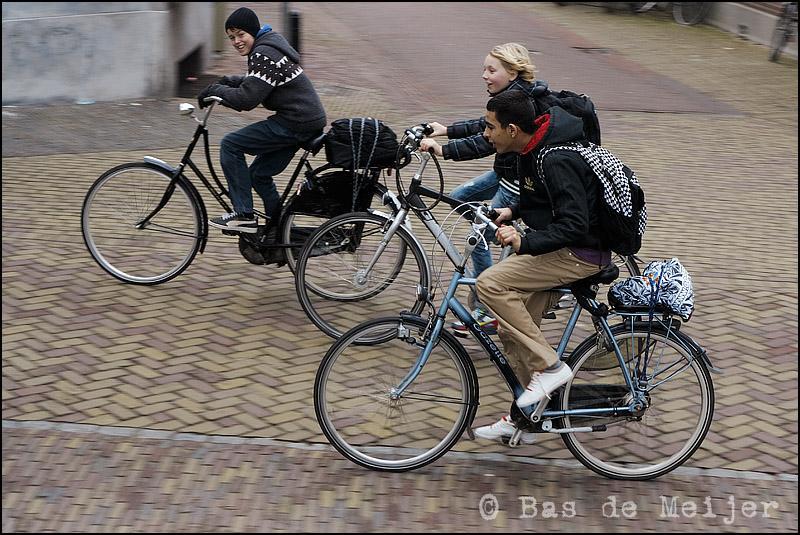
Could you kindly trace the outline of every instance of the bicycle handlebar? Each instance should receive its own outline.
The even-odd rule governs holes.
[[[425,137],[433,132],[433,128],[427,123],[423,123],[407,129],[404,131],[404,137],[401,142],[408,152],[412,152],[418,149],[420,143]]]

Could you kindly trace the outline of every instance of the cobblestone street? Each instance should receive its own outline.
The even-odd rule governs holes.
[[[480,73],[482,59],[495,43],[523,42],[549,85],[590,94],[598,109],[604,145],[635,169],[647,194],[649,220],[641,260],[678,257],[693,275],[698,309],[683,329],[704,346],[723,374],[713,376],[717,399],[714,422],[704,444],[681,469],[656,481],[635,483],[606,480],[577,463],[556,434],[515,450],[462,438],[451,453],[417,473],[397,474],[370,472],[346,461],[327,444],[314,415],[312,388],[318,364],[332,342],[310,323],[297,301],[292,273],[285,267],[249,265],[239,254],[235,240],[212,231],[206,249],[182,275],[158,287],[124,285],[101,270],[86,251],[79,228],[82,199],[95,179],[108,168],[149,155],[173,164],[179,161],[195,127],[176,108],[191,97],[75,105],[4,106],[2,159],[3,531],[167,532],[266,531],[745,531],[788,532],[797,530],[797,356],[798,62],[767,62],[767,49],[707,26],[684,27],[662,18],[607,13],[593,6],[547,3],[295,3],[303,21],[302,64],[319,91],[330,120],[374,115],[398,132],[422,121],[450,122],[482,115],[486,96]],[[481,398],[475,424],[490,423],[507,410],[511,395],[476,341],[466,343],[479,373]],[[214,163],[222,134],[266,116],[263,107],[243,114],[220,108],[210,121]],[[487,160],[442,163],[448,190],[491,167]],[[243,72],[245,60],[225,49],[207,71],[208,76]],[[280,30],[280,3],[250,3],[261,19]],[[552,342],[563,327],[563,318],[544,329]],[[432,241],[420,224],[420,237],[430,255]],[[625,501],[636,503],[635,514],[623,515]],[[220,211],[211,196],[204,196],[210,213]],[[280,191],[292,166],[277,178]]]

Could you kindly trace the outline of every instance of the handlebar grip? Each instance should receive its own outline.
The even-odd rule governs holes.
[[[498,218],[500,214],[496,210],[492,208],[487,214],[487,217],[493,221],[497,219],[497,216]]]
[[[426,136],[432,134],[434,130],[432,126],[431,127],[428,123],[424,123],[421,125],[423,129],[423,132]]]

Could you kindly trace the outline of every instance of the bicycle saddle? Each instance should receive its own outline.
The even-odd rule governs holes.
[[[582,289],[587,289],[595,284],[609,284],[619,277],[619,268],[614,264],[612,263],[607,265],[599,272],[589,277],[572,282],[572,283],[554,288],[554,290],[563,289],[569,289],[576,294]]]
[[[320,132],[319,134],[300,144],[300,147],[305,150],[310,151],[314,156],[318,153],[324,145],[324,142],[326,135],[324,132]]]

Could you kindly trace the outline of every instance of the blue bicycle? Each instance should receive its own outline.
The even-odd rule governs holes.
[[[714,391],[709,371],[714,369],[705,351],[680,329],[681,322],[668,311],[657,308],[652,318],[645,309],[611,309],[596,300],[599,284],[607,284],[617,279],[620,270],[612,264],[599,274],[556,290],[573,294],[577,301],[557,348],[558,355],[573,369],[575,377],[545,402],[519,410],[513,402],[511,415],[518,429],[507,444],[517,446],[522,432],[559,433],[570,451],[585,466],[611,479],[644,480],[661,476],[681,465],[700,447],[710,427],[714,410]],[[457,266],[439,307],[434,306],[426,288],[419,286],[419,298],[429,306],[428,318],[408,313],[371,320],[352,328],[329,348],[318,369],[314,389],[316,417],[327,439],[345,457],[362,466],[375,470],[404,471],[420,468],[440,458],[458,442],[465,430],[470,434],[479,401],[479,386],[475,368],[463,344],[445,329],[447,312],[452,311],[469,329],[505,379],[514,400],[524,390],[502,352],[455,296],[459,285],[475,285],[475,279],[465,277],[465,263],[486,228],[495,229],[487,206],[468,206],[463,215],[474,221],[461,262]],[[583,311],[589,311],[596,331],[567,355],[568,343]]]

